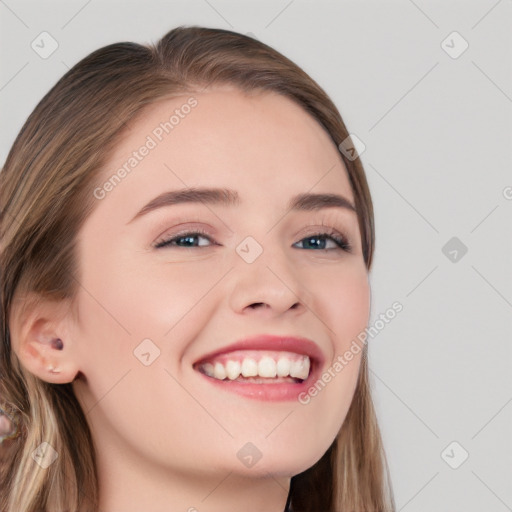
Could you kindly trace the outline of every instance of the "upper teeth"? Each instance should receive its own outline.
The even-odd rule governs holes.
[[[235,380],[241,375],[244,377],[264,377],[268,378],[283,377],[291,377],[304,380],[309,376],[310,360],[308,356],[295,354],[286,355],[282,354],[274,358],[268,355],[264,355],[258,361],[253,357],[248,356],[241,359],[228,359],[223,363],[218,361],[214,363],[205,363],[200,366],[203,372],[209,376],[223,381],[226,377],[231,380]]]

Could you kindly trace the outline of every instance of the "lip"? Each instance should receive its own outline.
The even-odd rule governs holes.
[[[265,335],[243,339],[217,350],[204,355],[193,364],[194,370],[210,383],[226,391],[235,393],[253,399],[265,401],[274,401],[297,400],[299,395],[307,390],[318,378],[324,365],[325,359],[323,352],[317,344],[308,338],[292,336]],[[208,360],[238,350],[262,350],[291,352],[309,356],[311,363],[311,369],[308,378],[299,383],[272,383],[260,384],[216,379],[200,372],[197,367]]]

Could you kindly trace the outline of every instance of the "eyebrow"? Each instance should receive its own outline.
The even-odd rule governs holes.
[[[178,204],[191,203],[200,203],[213,205],[232,206],[236,206],[240,204],[240,198],[238,193],[234,190],[222,188],[187,188],[177,190],[164,192],[147,203],[128,223],[129,224],[138,218],[150,212],[160,208]],[[342,208],[356,213],[356,207],[346,198],[337,194],[313,193],[303,193],[292,197],[288,204],[287,210],[302,211],[313,211],[333,207]]]

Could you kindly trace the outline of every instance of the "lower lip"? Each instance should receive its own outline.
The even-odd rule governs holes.
[[[210,383],[220,389],[240,395],[249,398],[262,401],[297,401],[300,394],[306,392],[313,382],[315,382],[317,373],[316,366],[313,362],[310,374],[307,379],[300,383],[285,382],[283,383],[256,383],[225,380],[216,379],[200,372],[197,372]]]

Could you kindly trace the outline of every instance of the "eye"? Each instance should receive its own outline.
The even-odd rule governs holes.
[[[175,235],[169,238],[165,238],[157,242],[154,246],[156,249],[169,246],[182,247],[188,248],[191,247],[204,247],[210,245],[207,243],[195,243],[200,239],[206,240],[212,242],[212,240],[209,235],[205,232],[201,230],[195,230],[197,231],[186,232]],[[214,242],[213,243],[215,245],[219,245]]]
[[[352,252],[352,246],[346,238],[335,230],[328,231],[330,232],[316,233],[312,234],[300,240],[297,244],[307,241],[307,247],[301,247],[304,248],[311,248],[319,250],[343,250],[347,252]],[[334,247],[325,247],[328,242],[334,243]]]
[[[314,233],[302,239],[292,246],[297,248],[323,250],[323,251],[342,250],[348,252],[352,252],[352,246],[345,236],[335,230],[330,230],[327,232]],[[158,249],[165,247],[190,248],[207,247],[211,245],[219,245],[212,239],[208,233],[200,229],[193,231],[187,231],[166,237],[156,242],[153,246]],[[296,247],[300,244],[304,245],[301,247]],[[328,246],[330,242],[331,247]]]

